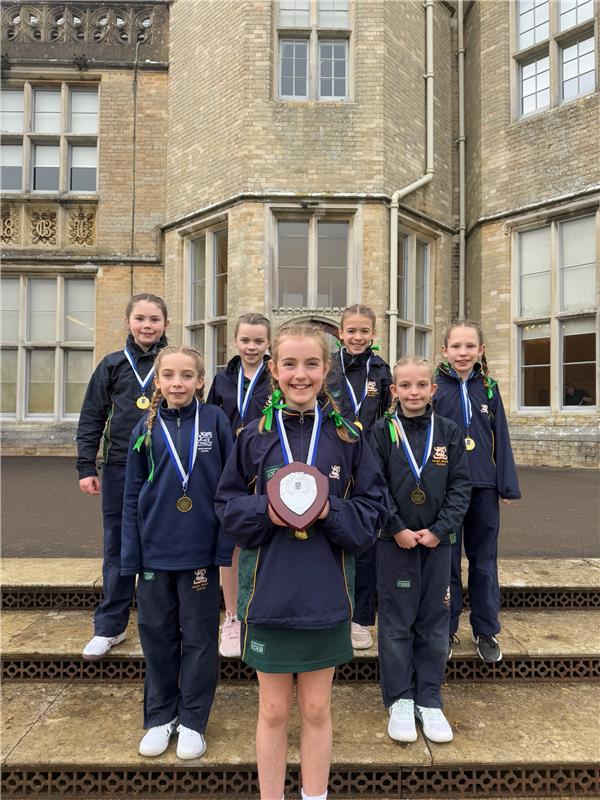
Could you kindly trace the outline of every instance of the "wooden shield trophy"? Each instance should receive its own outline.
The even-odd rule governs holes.
[[[279,518],[294,531],[296,538],[303,540],[309,538],[306,529],[317,520],[327,503],[329,495],[329,481],[317,468],[298,461],[293,461],[281,469],[268,481],[266,486],[268,499],[270,504]]]

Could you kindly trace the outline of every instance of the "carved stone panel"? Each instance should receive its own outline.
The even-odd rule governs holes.
[[[0,239],[3,245],[8,246],[18,246],[20,243],[20,208],[6,204],[2,206],[1,217]]]
[[[38,211],[34,210],[31,213],[30,224],[31,241],[33,245],[47,245],[56,246],[57,242],[57,212],[49,210]]]
[[[95,243],[95,212],[86,212],[82,210],[75,210],[69,212],[68,218],[67,245],[82,245],[93,246]]]

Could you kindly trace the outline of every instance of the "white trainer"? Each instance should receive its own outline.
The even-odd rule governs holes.
[[[436,708],[424,707],[417,705],[415,711],[415,716],[422,726],[424,735],[431,741],[438,743],[443,743],[453,741],[453,731],[445,716],[440,708]]]
[[[196,731],[180,724],[177,728],[178,734],[178,740],[176,753],[177,757],[184,760],[198,758],[202,756],[206,750],[206,743],[203,735]]]
[[[219,646],[219,654],[224,657],[241,657],[241,624],[237,617],[232,615],[231,612],[227,611],[225,617],[221,630],[221,636]]]
[[[86,645],[82,652],[82,659],[89,661],[94,661],[102,659],[110,651],[112,647],[122,642],[126,637],[126,631],[113,637],[94,636]]]
[[[415,713],[414,700],[402,698],[393,703],[389,710],[388,735],[393,739],[400,742],[414,742],[417,738],[417,732],[415,722]]]
[[[158,756],[165,752],[169,745],[171,736],[174,734],[176,726],[176,718],[170,722],[163,725],[151,727],[146,733],[142,739],[139,746],[139,753],[144,756]]]
[[[351,641],[353,649],[357,650],[368,649],[373,646],[373,641],[372,636],[368,628],[352,621],[351,626]]]

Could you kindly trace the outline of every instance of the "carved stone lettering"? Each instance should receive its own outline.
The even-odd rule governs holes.
[[[31,216],[31,231],[32,243],[35,245],[39,244],[44,245],[56,245],[57,221],[57,215],[55,211],[41,211],[43,212],[32,211]]]
[[[19,213],[17,209],[14,209],[7,206],[2,209],[1,220],[1,229],[0,239],[3,245],[17,245],[19,241]]]
[[[95,213],[86,213],[82,211],[74,211],[69,214],[68,244],[73,245],[93,245],[95,241]]]

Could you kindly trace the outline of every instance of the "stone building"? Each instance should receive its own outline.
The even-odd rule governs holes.
[[[181,0],[162,2],[88,2],[73,7],[49,2],[2,5],[5,85],[3,171],[11,182],[3,217],[5,313],[19,337],[4,339],[5,441],[9,452],[67,452],[76,406],[92,362],[122,344],[122,312],[131,290],[163,291],[171,315],[170,339],[191,342],[204,352],[209,379],[232,353],[233,326],[238,315],[251,309],[267,314],[275,324],[293,317],[315,320],[334,335],[342,307],[360,301],[376,310],[381,353],[392,361],[397,354],[414,351],[437,359],[445,326],[463,312],[483,321],[491,370],[500,380],[519,462],[595,466],[598,460],[597,377],[600,162],[598,67],[599,4],[588,0],[519,0],[457,3],[438,0]],[[56,282],[55,338],[32,339],[32,330],[50,313],[40,302],[53,287],[41,280]],[[61,133],[43,129],[53,91],[60,97]],[[71,340],[67,322],[73,309],[88,322],[84,341]],[[56,236],[39,239],[36,232],[52,228]],[[58,153],[58,168],[53,165],[47,143]]]

